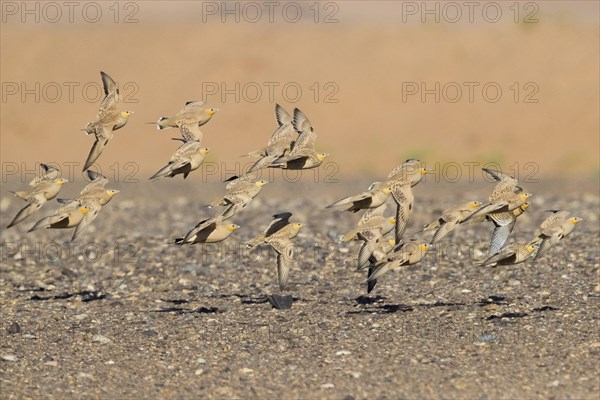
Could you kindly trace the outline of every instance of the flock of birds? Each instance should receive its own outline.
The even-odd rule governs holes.
[[[581,218],[571,217],[569,211],[551,210],[550,216],[545,219],[531,241],[504,246],[518,219],[530,206],[530,194],[525,192],[513,177],[491,169],[483,170],[497,182],[487,202],[471,201],[451,207],[419,232],[433,232],[432,239],[404,240],[405,234],[414,204],[413,187],[420,183],[429,171],[421,161],[410,159],[398,166],[383,181],[374,183],[364,192],[341,199],[326,207],[334,211],[363,212],[356,228],[341,237],[341,241],[361,241],[359,253],[352,260],[358,270],[367,269],[367,292],[371,292],[380,278],[390,270],[420,262],[428,250],[461,224],[490,221],[494,226],[487,257],[480,265],[485,266],[516,264],[540,257],[559,241],[570,234]],[[247,154],[256,160],[246,174],[226,180],[225,194],[211,203],[208,207],[225,207],[218,215],[201,221],[184,236],[173,241],[178,245],[222,242],[240,227],[228,221],[252,201],[268,182],[261,179],[259,171],[264,168],[276,168],[300,170],[319,167],[329,154],[315,151],[316,132],[305,114],[296,107],[291,117],[281,106],[275,105],[277,126],[266,146]],[[83,168],[90,181],[75,199],[57,199],[61,206],[50,215],[38,220],[29,230],[75,228],[71,240],[77,240],[98,215],[100,211],[120,191],[106,188],[107,178],[90,168],[99,157],[116,131],[126,125],[131,111],[118,111],[119,90],[114,80],[107,73],[101,72],[105,96],[95,120],[86,125],[82,130],[96,138]],[[162,117],[155,123],[158,129],[178,128],[182,137],[174,139],[183,142],[166,165],[148,179],[152,180],[182,175],[184,179],[201,165],[209,149],[201,146],[202,134],[199,128],[209,122],[218,109],[206,108],[204,102],[192,101],[173,117]],[[263,244],[269,244],[277,254],[277,279],[281,292],[285,289],[294,252],[293,241],[304,224],[289,221],[293,213],[282,212],[275,215],[263,233],[245,243],[250,248]],[[49,201],[55,198],[66,181],[58,169],[42,163],[43,173],[29,183],[31,191],[12,192],[28,203],[14,218],[7,228],[22,222]],[[394,203],[396,215],[384,216],[388,203]]]

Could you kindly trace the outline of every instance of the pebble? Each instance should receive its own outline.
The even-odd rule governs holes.
[[[239,370],[240,373],[245,374],[250,374],[254,373],[254,370],[249,368],[244,367]]]
[[[19,333],[21,332],[21,328],[19,324],[15,321],[7,328],[8,333],[11,334]]]
[[[326,383],[321,386],[321,387],[326,389],[330,389],[335,387],[336,386],[332,383]]]
[[[206,360],[203,358],[199,358],[196,360],[196,364],[206,364]]]
[[[351,354],[351,352],[346,350],[336,351],[336,356],[349,355]]]
[[[92,339],[93,342],[98,342],[104,344],[106,344],[112,342],[112,340],[102,335],[96,334],[98,335],[94,335]]]
[[[203,369],[196,369],[194,373],[196,376],[201,375],[205,372],[204,371]]]
[[[18,360],[17,356],[10,354],[6,354],[8,355],[3,355],[2,354],[1,359],[5,361],[9,361],[14,362]]]

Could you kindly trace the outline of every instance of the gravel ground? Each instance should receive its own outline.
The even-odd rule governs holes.
[[[329,184],[322,183],[272,184],[245,210],[232,220],[243,227],[222,245],[176,247],[166,241],[186,231],[211,210],[200,207],[221,193],[221,186],[191,182],[121,185],[121,192],[103,211],[79,244],[68,245],[69,231],[45,231],[25,234],[35,218],[3,233],[0,278],[1,323],[0,364],[2,398],[322,398],[345,399],[374,398],[495,398],[598,399],[600,391],[599,276],[599,200],[596,179],[575,185],[567,196],[560,195],[558,182],[528,185],[535,205],[518,221],[512,240],[527,241],[550,208],[568,209],[585,219],[573,233],[538,262],[495,268],[477,268],[473,259],[479,257],[491,230],[487,224],[461,226],[419,264],[386,275],[368,297],[363,276],[343,261],[357,250],[356,243],[340,247],[334,240],[356,222],[359,215],[323,212],[324,203],[361,190],[368,182]],[[264,229],[275,211],[294,211],[294,219],[306,223],[299,238],[288,291],[295,299],[291,310],[275,310],[265,296],[277,292],[273,253],[264,248],[250,253],[240,244]],[[415,188],[416,210],[408,231],[413,232],[455,201],[484,200],[492,185],[436,184],[427,182]],[[3,227],[22,205],[2,191],[1,215]]]

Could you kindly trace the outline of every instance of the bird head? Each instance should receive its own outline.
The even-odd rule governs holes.
[[[396,219],[395,217],[392,217],[388,218],[388,220],[389,224],[394,225],[396,223]]]
[[[419,174],[422,175],[426,175],[427,173],[432,171],[433,170],[428,168],[422,167],[419,170]]]
[[[209,148],[201,148],[198,152],[203,155],[205,155],[209,153]]]
[[[395,239],[389,239],[388,242],[390,246],[394,247],[396,243]]]
[[[207,116],[211,116],[213,115],[220,110],[216,108],[209,108],[204,110],[205,114],[209,115]]]
[[[90,209],[87,207],[80,207],[79,210],[83,215],[85,215],[89,213]]]
[[[68,179],[63,178],[59,178],[54,181],[54,183],[58,185],[62,185],[67,182],[68,182]]]
[[[479,208],[482,204],[481,202],[477,201],[473,201],[469,203],[469,206],[474,209],[475,209]]]
[[[425,243],[420,243],[418,246],[420,251],[425,252],[431,247],[429,244]]]
[[[128,118],[128,117],[135,112],[132,111],[122,111],[121,114],[122,117]]]
[[[114,189],[109,189],[111,190],[107,190],[106,193],[108,196],[112,197],[117,194],[119,193],[119,191]]]
[[[317,159],[320,161],[322,161],[330,155],[329,153],[318,153],[317,155]]]
[[[573,217],[568,220],[568,222],[574,225],[580,222],[581,220],[582,222],[582,218],[578,217]]]
[[[232,232],[240,228],[240,226],[235,224],[227,224],[226,227],[227,230],[231,232]]]
[[[525,249],[530,254],[534,252],[539,245],[539,243],[534,242],[529,244],[528,244]]]
[[[390,187],[386,187],[382,189],[383,193],[386,194],[386,195],[391,193],[392,192],[392,188]]]
[[[524,210],[528,209],[531,205],[531,202],[526,201],[526,202],[521,205],[521,209]]]
[[[255,182],[255,185],[258,187],[262,187],[268,183],[269,183],[268,181],[264,180],[259,180]]]
[[[297,231],[301,229],[304,225],[305,224],[299,223],[294,223],[292,226],[293,229]]]
[[[533,195],[529,193],[520,193],[519,195],[522,200],[526,200]]]

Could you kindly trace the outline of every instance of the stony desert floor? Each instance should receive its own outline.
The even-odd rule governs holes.
[[[359,216],[322,210],[325,203],[361,190],[368,182],[328,184],[321,182],[275,183],[232,220],[243,227],[221,245],[178,247],[167,242],[191,228],[198,220],[214,211],[201,207],[222,191],[222,185],[160,182],[153,184],[121,185],[121,193],[102,212],[80,243],[68,244],[70,232],[47,231],[25,234],[32,220],[2,233],[2,255],[0,271],[0,373],[3,398],[322,398],[345,399],[374,398],[548,398],[596,399],[600,389],[599,274],[598,193],[596,180],[573,182],[566,195],[562,195],[563,182],[546,181],[526,187],[535,194],[534,205],[518,222],[512,240],[527,241],[550,208],[566,208],[585,219],[575,231],[541,260],[514,266],[483,268],[476,265],[492,227],[482,223],[461,226],[419,264],[386,275],[370,295],[366,295],[365,276],[344,260],[356,252],[357,244],[341,245],[335,240],[355,223]],[[262,231],[276,211],[292,211],[295,219],[306,224],[296,242],[297,248],[288,291],[295,299],[291,310],[274,310],[266,296],[277,292],[274,254],[263,248],[249,253],[241,243]],[[425,183],[414,188],[417,198],[409,235],[455,201],[486,198],[491,184]],[[20,204],[2,193],[2,226],[17,211]]]

